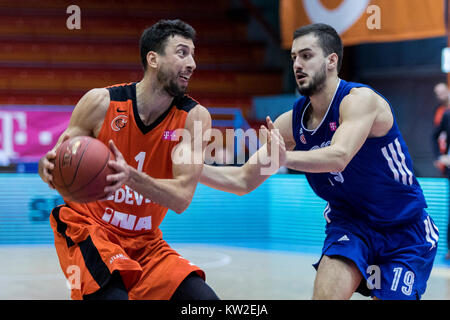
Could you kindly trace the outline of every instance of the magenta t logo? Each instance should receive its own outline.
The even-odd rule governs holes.
[[[166,130],[165,132],[164,130],[163,136],[163,140],[176,141],[177,141],[177,139],[175,130]]]

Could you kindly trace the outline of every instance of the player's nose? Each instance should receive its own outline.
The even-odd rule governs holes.
[[[301,71],[304,67],[304,66],[300,58],[297,57],[294,61],[293,65],[294,71]]]
[[[187,69],[191,70],[189,71],[194,71],[196,68],[196,64],[193,56],[191,54],[187,60],[187,64],[186,65]]]

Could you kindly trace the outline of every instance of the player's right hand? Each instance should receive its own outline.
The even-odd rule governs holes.
[[[53,184],[52,171],[54,168],[54,161],[56,157],[56,151],[57,150],[53,149],[48,152],[45,155],[41,160],[40,171],[40,175],[42,180],[49,185],[50,188],[55,189],[55,187]]]
[[[275,148],[278,156],[277,166],[280,167],[285,165],[286,161],[286,149],[284,140],[279,131],[275,126],[270,117],[271,116],[266,116],[267,127],[266,131],[268,131],[267,136],[267,144],[268,154],[271,155]]]
[[[42,180],[49,185],[50,188],[55,189],[53,182],[52,170],[54,169],[54,164],[56,156],[56,151],[59,145],[70,138],[69,134],[65,134],[62,139],[60,143],[56,145],[53,149],[47,152],[43,158],[41,158],[39,165],[39,174]]]

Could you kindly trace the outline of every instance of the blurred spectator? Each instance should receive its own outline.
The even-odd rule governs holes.
[[[440,104],[435,111],[433,124],[434,128],[432,137],[433,139],[433,149],[435,161],[434,162],[435,167],[439,169],[443,175],[449,179],[449,222],[447,228],[447,253],[445,259],[450,259],[450,157],[449,153],[450,139],[450,104],[449,91],[447,85],[440,83],[435,86],[434,91],[438,100],[439,100]]]
[[[435,96],[439,103],[434,111],[433,122],[433,142],[436,161],[434,161],[434,166],[440,171],[443,176],[448,176],[446,173],[446,167],[442,162],[437,159],[440,154],[445,154],[447,149],[447,131],[439,129],[443,116],[445,112],[450,106],[450,98],[449,96],[450,92],[447,84],[443,83],[439,83],[435,85],[434,90]]]
[[[449,102],[449,90],[447,84],[443,83],[437,83],[434,88],[434,92],[436,97],[439,102],[439,104],[436,109],[434,115],[434,119],[433,121],[435,126],[438,126],[445,110],[448,106]]]

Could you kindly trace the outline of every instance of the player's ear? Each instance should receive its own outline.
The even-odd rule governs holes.
[[[337,69],[338,63],[338,55],[336,53],[332,53],[327,57],[328,63],[328,70]]]
[[[147,60],[148,68],[154,68],[156,69],[158,65],[158,54],[154,51],[149,51],[147,54],[146,58]]]

